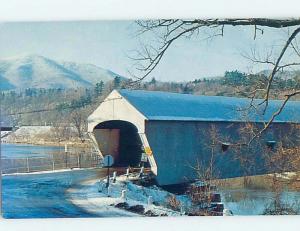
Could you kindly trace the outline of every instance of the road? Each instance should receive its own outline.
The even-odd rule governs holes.
[[[3,176],[2,181],[2,212],[4,218],[50,218],[73,217],[99,217],[99,215],[89,213],[78,207],[77,207],[67,200],[65,192],[69,187],[74,186],[80,182],[93,179],[102,178],[106,176],[106,169],[87,169],[85,170],[76,170],[61,172],[37,174],[15,175]]]

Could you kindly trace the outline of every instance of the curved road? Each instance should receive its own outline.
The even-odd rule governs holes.
[[[65,196],[65,192],[69,187],[73,187],[80,182],[94,179],[106,177],[106,169],[86,169],[84,170],[73,170],[61,172],[18,175],[8,175],[2,177],[2,212],[4,218],[48,218],[71,217],[99,217],[99,215],[89,213],[69,202]]]

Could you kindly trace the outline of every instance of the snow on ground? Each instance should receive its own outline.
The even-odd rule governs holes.
[[[110,197],[108,197],[107,190],[105,186],[106,182],[105,180],[92,180],[81,183],[79,187],[72,187],[66,191],[67,198],[75,205],[89,212],[102,216],[109,216],[112,212],[115,217],[117,213],[120,216],[141,216],[141,214],[133,213],[120,208],[116,208],[115,205],[125,202],[130,206],[142,205],[145,209],[145,212],[150,211],[154,214],[160,216],[181,216],[180,212],[166,208],[166,202],[169,196],[174,194],[162,190],[155,186],[147,187],[140,186],[133,183],[130,181],[137,178],[133,176],[128,179],[125,175],[117,177],[116,183],[110,183]],[[177,196],[177,199],[184,203],[188,203],[187,197],[183,196]],[[126,190],[126,198],[121,198],[122,190]],[[148,203],[149,196],[151,196],[154,203]]]
[[[0,134],[1,138],[3,138],[10,134],[12,131],[1,131]]]
[[[67,140],[63,141],[58,144],[55,138],[55,127],[51,126],[37,126],[34,125],[30,126],[22,126],[20,127],[16,130],[4,135],[4,134],[1,133],[3,143],[11,143],[30,144],[45,145],[47,144],[53,146],[60,146],[64,144],[73,145],[84,146],[84,147],[88,145],[88,144],[83,145],[79,139],[76,134],[76,128],[72,126],[68,127],[67,128],[70,133],[70,134]]]
[[[34,138],[39,136],[40,137],[47,136],[45,135],[50,134],[52,126],[23,126],[19,128],[16,131],[12,132],[3,138],[3,142],[7,142],[7,143],[11,142],[15,140],[22,139],[30,140]]]
[[[297,177],[298,174],[295,172],[286,172],[282,173],[275,173],[276,177],[281,177],[281,178],[289,180],[295,177]],[[271,173],[270,175],[272,175]]]
[[[46,134],[51,131],[52,126],[23,126],[21,127],[15,131],[15,135],[18,136],[22,136],[26,135],[31,137],[37,135],[42,134]]]

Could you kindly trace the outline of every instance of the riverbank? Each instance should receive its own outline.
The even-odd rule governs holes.
[[[23,126],[10,133],[2,139],[2,143],[17,144],[26,144],[46,146],[64,146],[66,145],[75,147],[86,148],[91,148],[92,145],[89,139],[81,139],[77,136],[75,128],[68,128],[68,132],[59,130],[52,126]]]
[[[217,188],[226,189],[232,189],[234,190],[241,189],[264,190],[271,190],[274,188],[274,184],[280,185],[284,189],[295,191],[300,191],[300,172],[287,172],[279,174],[268,174],[252,176],[241,177],[222,179],[216,179],[213,183],[219,187]]]
[[[252,176],[221,179],[214,180],[214,184],[218,187],[218,191],[221,195],[224,206],[232,211],[234,215],[294,215],[300,213],[300,172],[286,172],[279,174],[268,174]]]
[[[85,141],[83,144],[81,141],[77,142],[69,141],[62,141],[58,142],[54,141],[34,140],[30,141],[24,140],[13,140],[15,141],[11,141],[7,142],[7,141],[1,143],[6,144],[10,144],[23,145],[27,145],[46,146],[50,146],[61,147],[65,147],[66,145],[70,147],[87,148],[92,148],[92,144],[88,141]]]

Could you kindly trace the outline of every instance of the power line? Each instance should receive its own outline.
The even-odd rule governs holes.
[[[1,115],[4,116],[10,116],[19,115],[28,114],[44,112],[57,111],[59,111],[71,109],[74,109],[83,108],[79,106],[75,107],[77,106],[68,106],[70,107],[59,108],[43,109],[34,110],[30,111],[18,112],[3,114]],[[103,100],[98,103],[102,104],[101,103],[109,101],[118,99],[122,99],[122,97],[118,97],[116,98],[112,98]]]
[[[30,111],[18,112],[17,112],[5,114],[3,114],[3,116],[7,116],[20,115],[25,114],[38,113],[42,112],[57,111],[70,109],[81,108],[79,107],[67,107],[69,108],[65,108],[59,109],[60,108],[44,109]]]

